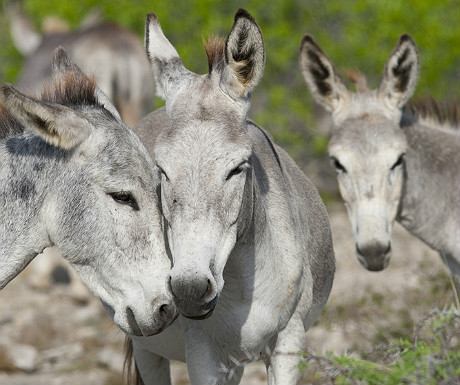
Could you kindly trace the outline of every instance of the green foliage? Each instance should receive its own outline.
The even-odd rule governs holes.
[[[148,12],[155,12],[159,18],[165,33],[177,49],[187,67],[195,72],[202,73],[208,71],[201,38],[212,34],[224,37],[228,34],[236,9],[243,6],[255,17],[263,32],[266,46],[266,72],[253,97],[252,118],[271,132],[277,142],[286,148],[303,165],[312,158],[324,154],[326,150],[327,140],[315,127],[315,114],[312,108],[312,99],[308,92],[298,67],[298,49],[302,36],[307,32],[313,34],[323,49],[339,68],[358,68],[368,75],[370,85],[377,87],[385,62],[395,45],[400,34],[406,32],[414,38],[420,50],[422,64],[420,81],[416,92],[418,96],[432,95],[440,99],[460,98],[460,59],[458,18],[460,7],[458,0],[407,0],[403,1],[377,0],[328,1],[316,0],[275,0],[223,1],[199,0],[139,0],[135,2],[128,0],[81,0],[75,3],[59,0],[22,0],[23,9],[38,30],[43,20],[51,14],[63,19],[74,28],[93,8],[99,8],[105,20],[113,20],[136,32],[142,40],[145,17]],[[8,32],[8,23],[5,15],[0,14],[0,82],[14,82],[21,66],[21,58],[12,45]],[[157,99],[156,108],[163,103]]]
[[[371,385],[391,385],[410,384],[425,385],[460,384],[460,311],[452,307],[443,311],[433,311],[418,324],[414,341],[407,338],[393,341],[388,345],[379,348],[384,354],[385,359],[381,362],[365,359],[358,359],[347,354],[339,355],[328,353],[323,357],[312,356],[305,353],[304,358],[309,362],[301,361],[299,368],[302,372],[307,370],[315,362],[317,367],[317,377],[321,378],[329,384],[342,385],[362,384]]]

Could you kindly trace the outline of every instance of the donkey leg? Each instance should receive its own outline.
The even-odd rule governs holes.
[[[144,385],[171,385],[170,367],[169,360],[156,354],[151,352],[138,343],[132,340],[133,348],[134,358],[141,377]]]
[[[300,378],[301,374],[299,369],[299,365],[301,358],[298,352],[306,348],[306,338],[304,326],[302,320],[294,316],[289,322],[285,329],[278,334],[274,353],[265,361],[267,368],[268,385],[295,385]]]
[[[215,349],[215,345],[212,340],[203,332],[200,324],[196,321],[187,324],[186,329],[186,362],[191,385],[220,385],[227,384],[227,374],[219,370],[221,366],[219,363],[218,355]]]

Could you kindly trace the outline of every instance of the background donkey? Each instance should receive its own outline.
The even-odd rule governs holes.
[[[394,51],[387,61],[379,89],[370,91],[363,76],[356,77],[357,93],[351,93],[340,79],[333,64],[325,55],[309,34],[302,39],[300,51],[300,66],[307,84],[315,100],[331,112],[335,126],[329,144],[329,154],[337,171],[340,191],[346,206],[353,231],[358,259],[367,269],[377,271],[387,267],[391,253],[391,232],[395,219],[410,232],[440,253],[456,278],[460,280],[460,148],[459,122],[444,122],[433,112],[403,107],[414,91],[419,76],[419,57],[416,45],[408,35],[402,35]]]
[[[28,97],[9,85],[2,87],[4,105],[0,104],[0,251],[0,288],[4,287],[39,253],[46,247],[56,245],[96,296],[102,300],[116,324],[125,332],[135,335],[151,335],[159,332],[175,319],[176,312],[166,288],[166,279],[171,265],[166,254],[155,186],[159,184],[158,175],[154,173],[152,160],[138,138],[121,120],[117,112],[106,96],[74,65],[61,48],[56,51],[54,59],[55,85],[45,91],[41,101]]]
[[[170,384],[168,359],[186,360],[191,384],[238,384],[245,366],[239,363],[265,353],[269,384],[294,384],[300,376],[297,353],[305,347],[305,332],[318,316],[329,295],[334,273],[334,255],[327,213],[317,191],[287,154],[275,144],[265,131],[246,119],[252,91],[263,74],[265,56],[262,34],[254,19],[244,10],[239,10],[226,43],[212,40],[206,48],[209,64],[209,74],[197,75],[187,70],[173,46],[166,38],[155,15],[148,15],[146,26],[146,46],[153,68],[158,94],[166,100],[166,107],[143,119],[134,129],[142,135],[158,136],[154,145],[155,160],[161,171],[161,200],[173,262],[170,279],[170,286],[175,302],[183,317],[159,335],[147,338],[134,338],[134,356],[145,384]]]
[[[76,63],[81,67],[84,72],[94,74],[97,84],[113,103],[126,124],[131,127],[144,116],[151,112],[153,100],[153,81],[149,63],[146,57],[144,48],[136,35],[130,31],[114,23],[102,23],[98,21],[84,24],[79,29],[69,32],[56,32],[43,35],[38,34],[22,13],[12,10],[10,26],[11,34],[17,48],[26,58],[25,62],[17,83],[18,87],[36,93],[40,93],[43,82],[51,76],[51,59],[53,50],[59,45],[63,46]]]

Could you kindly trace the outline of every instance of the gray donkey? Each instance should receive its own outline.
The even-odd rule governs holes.
[[[10,28],[13,41],[18,49],[26,58],[25,63],[19,77],[17,84],[20,88],[37,93],[41,92],[42,83],[51,76],[51,59],[53,50],[59,45],[64,47],[69,54],[85,73],[90,73],[94,74],[97,84],[113,103],[119,112],[124,122],[131,127],[151,111],[153,100],[153,79],[147,57],[141,43],[136,35],[130,31],[114,23],[107,23],[97,22],[82,26],[76,30],[68,32],[60,32],[42,35],[38,34],[24,16],[16,10],[11,12],[11,19]]]
[[[329,144],[329,153],[337,172],[340,191],[346,206],[353,231],[358,259],[365,268],[375,271],[382,270],[388,265],[391,253],[391,232],[395,219],[411,233],[439,252],[456,278],[460,281],[460,138],[458,117],[454,123],[441,120],[434,110],[404,107],[415,88],[419,74],[419,55],[416,45],[408,35],[402,35],[394,51],[389,58],[384,69],[383,78],[377,90],[368,90],[364,76],[354,76],[358,93],[350,92],[339,77],[333,64],[325,55],[309,34],[302,39],[300,50],[300,66],[307,84],[314,98],[331,112],[335,126]]]
[[[144,384],[171,384],[168,359],[186,360],[191,384],[238,384],[248,360],[263,358],[267,366],[268,384],[295,384],[300,376],[298,352],[306,347],[305,332],[317,318],[329,295],[334,275],[335,263],[330,229],[326,210],[315,188],[285,152],[275,144],[267,132],[246,118],[253,90],[263,73],[265,56],[262,33],[255,21],[245,10],[238,10],[232,29],[225,42],[213,40],[206,47],[210,72],[200,76],[187,70],[175,49],[163,34],[157,17],[151,13],[146,19],[146,48],[152,64],[158,94],[166,100],[165,109],[157,110],[134,127],[146,144],[150,138],[155,160],[161,171],[161,201],[173,264],[170,276],[170,289],[182,317],[158,336],[134,338],[134,355]]]
[[[150,156],[137,137],[122,121],[107,97],[70,60],[63,49],[59,47],[54,54],[54,86],[46,89],[40,101],[25,95],[10,85],[1,87],[4,103],[0,103],[0,288],[5,287],[38,254],[46,247],[56,245],[95,295],[100,298],[117,325],[125,332],[134,335],[152,335],[167,327],[177,316],[168,291],[166,278],[171,267],[166,252],[156,190],[159,180]]]

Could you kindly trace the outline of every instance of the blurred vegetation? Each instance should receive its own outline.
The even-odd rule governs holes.
[[[312,383],[326,385],[386,385],[414,384],[421,385],[455,385],[460,384],[460,346],[459,342],[460,318],[460,311],[453,306],[442,310],[434,310],[420,321],[417,326],[413,338],[401,338],[382,345],[360,358],[347,354],[339,355],[329,352],[322,356],[317,356],[304,352],[304,359],[299,363],[299,368],[302,372],[314,370]],[[376,361],[374,356],[377,351],[381,358]]]
[[[72,2],[57,0],[22,0],[21,5],[23,10],[31,19],[38,31],[46,16],[54,15],[66,21],[74,28],[94,8],[100,9],[104,20],[113,20],[136,32],[142,40],[146,13],[155,12],[159,18],[165,34],[177,49],[187,67],[194,72],[203,73],[207,72],[207,63],[202,45],[202,37],[207,38],[210,34],[226,37],[230,30],[235,12],[240,7],[247,9],[255,18],[263,31],[266,47],[266,66],[264,78],[254,93],[250,117],[271,132],[279,144],[286,148],[302,167],[315,157],[324,155],[327,147],[327,133],[317,129],[315,123],[316,113],[310,96],[298,67],[298,48],[303,35],[307,32],[313,34],[318,42],[339,69],[348,68],[359,69],[368,75],[369,85],[377,87],[386,60],[392,51],[400,34],[406,32],[412,36],[418,45],[421,56],[421,76],[416,93],[417,97],[431,94],[436,98],[445,99],[460,98],[460,30],[458,23],[460,4],[459,0],[404,0],[352,0],[348,1],[332,0],[276,0],[222,1],[200,0],[139,0],[135,2],[128,0],[83,0]],[[14,82],[21,65],[22,58],[12,45],[8,30],[7,16],[3,10],[0,19],[0,82]],[[162,101],[156,98],[155,107],[162,105]]]

